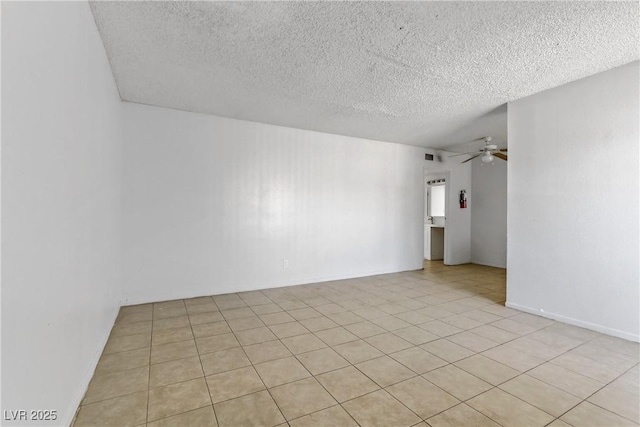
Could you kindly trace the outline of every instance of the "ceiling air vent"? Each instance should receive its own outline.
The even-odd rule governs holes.
[[[434,155],[432,154],[426,153],[425,156],[425,160],[432,161],[434,160]]]

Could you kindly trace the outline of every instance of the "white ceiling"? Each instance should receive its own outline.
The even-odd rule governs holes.
[[[441,148],[491,134],[499,145],[506,141],[506,102],[639,59],[639,2],[91,2],[91,6],[123,100],[233,118],[372,139]]]

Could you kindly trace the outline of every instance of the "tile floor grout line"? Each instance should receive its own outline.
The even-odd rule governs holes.
[[[318,379],[319,376],[347,367],[353,367],[380,388],[376,390],[338,404],[339,405],[377,391],[383,390],[409,411],[415,414],[409,407],[389,392],[387,388],[400,383],[420,377],[444,393],[451,394],[423,376],[427,373],[448,367],[452,365],[480,381],[487,382],[471,372],[457,366],[456,363],[479,355],[496,364],[514,371],[516,375],[495,385],[489,383],[489,389],[463,400],[456,398],[460,403],[432,415],[424,419],[416,414],[419,418],[425,422],[429,419],[458,405],[462,404],[484,393],[497,389],[530,406],[545,413],[545,410],[501,388],[504,384],[530,372],[540,366],[547,364],[553,365],[552,361],[602,337],[602,334],[594,334],[587,339],[577,338],[568,329],[566,335],[561,331],[557,331],[553,328],[563,324],[552,320],[550,324],[539,328],[517,320],[512,320],[523,325],[523,329],[529,327],[534,329],[524,334],[517,332],[518,327],[514,325],[516,332],[493,324],[509,319],[521,313],[516,310],[504,311],[503,296],[500,301],[499,282],[504,280],[504,276],[496,272],[494,277],[489,278],[489,272],[475,280],[467,280],[466,278],[477,277],[477,271],[484,271],[475,267],[473,271],[451,270],[454,274],[438,274],[443,268],[426,268],[419,272],[410,272],[377,276],[372,276],[368,278],[352,279],[341,281],[336,281],[327,287],[317,284],[285,287],[278,291],[273,287],[272,292],[266,293],[260,290],[247,292],[246,299],[242,296],[244,292],[225,294],[231,297],[222,305],[218,305],[213,296],[208,296],[218,310],[228,327],[228,322],[237,318],[226,319],[224,311],[246,308],[261,321],[262,325],[258,328],[266,328],[276,338],[247,345],[254,345],[277,341],[288,350],[290,354],[283,357],[294,357],[303,367],[311,377],[336,401],[338,401]],[[347,365],[314,375],[308,369],[301,361],[300,356],[319,349],[309,350],[295,354],[284,344],[283,340],[307,334],[323,343],[322,349],[328,349],[336,353],[343,359],[342,355],[336,351],[335,347],[342,345],[359,341],[372,345],[367,340],[381,335],[388,334],[399,339],[405,339],[396,332],[412,328],[417,328],[437,337],[424,343],[415,344],[411,341],[407,343],[412,345],[404,349],[388,352],[380,350],[376,345],[372,347],[381,352],[380,356],[358,362],[363,363],[377,358],[386,357],[413,373],[416,373],[401,361],[394,359],[392,355],[403,351],[417,348],[447,363],[446,364],[412,376],[396,382],[385,387],[381,387],[353,363],[346,359]],[[509,343],[522,338],[532,339],[540,344],[562,351],[553,357],[549,358],[539,358],[527,351],[523,352],[527,355],[538,359],[543,362],[524,371],[512,367],[485,354],[493,349],[505,346],[510,349]],[[331,345],[318,336],[318,333],[332,329],[350,332],[346,327],[354,323],[365,323],[369,325],[374,325],[384,331],[373,335],[364,337],[356,335],[356,339]],[[397,315],[408,313],[415,313],[423,315],[420,310],[430,308],[446,310],[445,306],[455,310],[450,314],[434,317],[425,315],[427,320],[417,324],[405,321],[408,325],[393,329],[387,329],[374,321],[378,319],[405,320]],[[321,318],[333,321],[334,326],[285,337],[276,336],[271,328],[280,324],[293,323],[300,325],[304,328],[302,321]],[[429,322],[438,321],[455,316],[469,319],[479,325],[468,328],[458,328],[462,330],[456,333],[442,336],[420,326]],[[445,360],[421,346],[440,340],[461,347],[473,354],[454,361]],[[190,327],[192,338],[188,340],[171,341],[165,344],[193,341],[200,362],[200,366],[212,406],[214,405],[202,362],[202,355],[216,353],[212,352],[200,354],[200,349],[196,344],[196,339],[191,321],[192,316],[207,312],[200,312],[190,313],[187,308],[207,303],[207,298],[192,305],[187,306],[185,298],[179,301],[185,310]],[[467,348],[450,340],[451,336],[468,332],[486,340],[495,342],[495,346],[479,351]],[[528,336],[547,329],[565,339],[580,341],[578,345],[566,349],[553,346]],[[358,316],[354,311],[362,310],[378,310],[384,314],[379,317],[365,318],[357,322],[345,323],[334,322],[332,317],[343,313],[348,313]],[[149,374],[147,389],[147,422],[148,417],[151,374],[151,355],[155,347],[153,343],[153,335],[159,331],[154,331],[154,320],[161,320],[182,316],[182,314],[172,314],[165,318],[159,319],[154,319],[155,305],[150,303],[152,308],[151,339],[149,350]],[[501,340],[497,342],[478,334],[474,331],[485,326],[491,326],[505,333],[514,335],[514,337],[505,341]],[[607,382],[584,399],[578,396],[572,396],[580,400],[579,403],[568,410],[562,416],[594,395],[624,375],[638,366],[637,361],[634,365]],[[261,315],[283,313],[292,318],[287,322],[268,325],[263,322]],[[279,312],[258,314],[253,308],[266,304],[273,304],[283,310]],[[464,315],[474,311],[480,311],[492,316],[499,316],[487,322],[474,319]],[[245,346],[240,343],[238,338],[242,332],[257,329],[255,326],[247,329],[237,330],[230,328],[227,333],[232,334],[238,345],[246,356]],[[311,309],[318,313],[318,316],[303,318],[297,318],[290,313],[302,309]],[[282,415],[284,415],[262,378],[255,368],[253,361],[247,357],[248,361],[257,374],[266,390]],[[417,308],[414,303],[412,308],[399,303],[403,301],[411,301],[415,299],[425,306]],[[338,308],[327,308],[323,310],[317,310],[318,307],[326,306],[331,304],[336,305],[344,310],[334,311]],[[389,294],[394,288],[402,288],[400,297]],[[199,337],[198,339],[210,338],[215,342],[215,337],[224,334],[215,334]],[[587,358],[606,367],[611,365],[587,356]],[[585,376],[578,370],[568,369],[568,372],[581,376]],[[623,416],[593,403],[593,405],[606,411],[622,417]],[[563,391],[543,380],[537,380],[550,387]],[[360,298],[361,291],[368,291],[369,297]],[[111,354],[137,350],[131,349],[110,353]],[[402,306],[408,310],[399,311],[395,307]],[[296,381],[291,381],[273,387],[279,387]],[[429,302],[421,301],[422,298],[432,298]],[[623,355],[627,353],[614,351],[613,354]],[[452,327],[456,327],[453,323],[443,322]],[[186,359],[184,358],[172,359],[166,362]],[[135,335],[139,334],[126,334],[120,337]],[[454,277],[461,282],[450,280]],[[345,287],[339,287],[341,283],[345,283]],[[348,415],[353,418],[351,414],[343,408]],[[383,304],[388,310],[386,311],[382,309]],[[241,319],[249,316],[241,316],[236,319]],[[548,414],[555,419],[561,418]],[[468,300],[468,305],[461,302]],[[287,310],[283,307],[294,307]],[[178,328],[167,328],[165,331]],[[237,302],[244,305],[236,306]],[[220,310],[223,307],[229,307],[224,310]],[[272,299],[269,294],[277,298]],[[145,321],[128,323],[133,324]],[[482,288],[483,292],[477,292]],[[438,301],[435,305],[432,301]],[[382,342],[378,344],[383,346]]]
[[[203,380],[207,389],[207,393],[209,398],[209,402],[211,403],[211,408],[214,415],[214,419],[216,420],[216,424],[219,425],[216,412],[213,404],[213,400],[211,397],[211,393],[202,362],[201,355],[197,346],[195,342],[195,335],[193,331],[193,326],[194,326],[191,322],[191,316],[188,314],[188,318],[192,336],[193,338],[194,344],[196,347],[196,351],[199,362]],[[199,407],[195,409],[200,409]],[[215,300],[214,303],[215,305]]]

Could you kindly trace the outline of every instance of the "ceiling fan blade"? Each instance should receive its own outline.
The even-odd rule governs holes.
[[[508,149],[506,148],[501,148],[503,149],[499,149],[498,151],[503,152],[507,152]]]
[[[493,153],[493,156],[501,159],[507,161],[507,155],[506,155],[502,153],[496,152],[497,153]]]
[[[477,151],[472,151],[474,152],[461,153],[453,155],[448,156],[450,157],[455,157],[464,155],[477,154]]]
[[[473,156],[470,158],[460,163],[465,163],[470,161],[477,157],[481,156],[482,154],[482,153],[480,154],[476,154],[478,155]]]

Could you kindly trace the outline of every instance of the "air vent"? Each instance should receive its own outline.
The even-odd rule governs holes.
[[[434,160],[434,155],[432,154],[426,153],[425,156],[425,160],[432,161]]]

